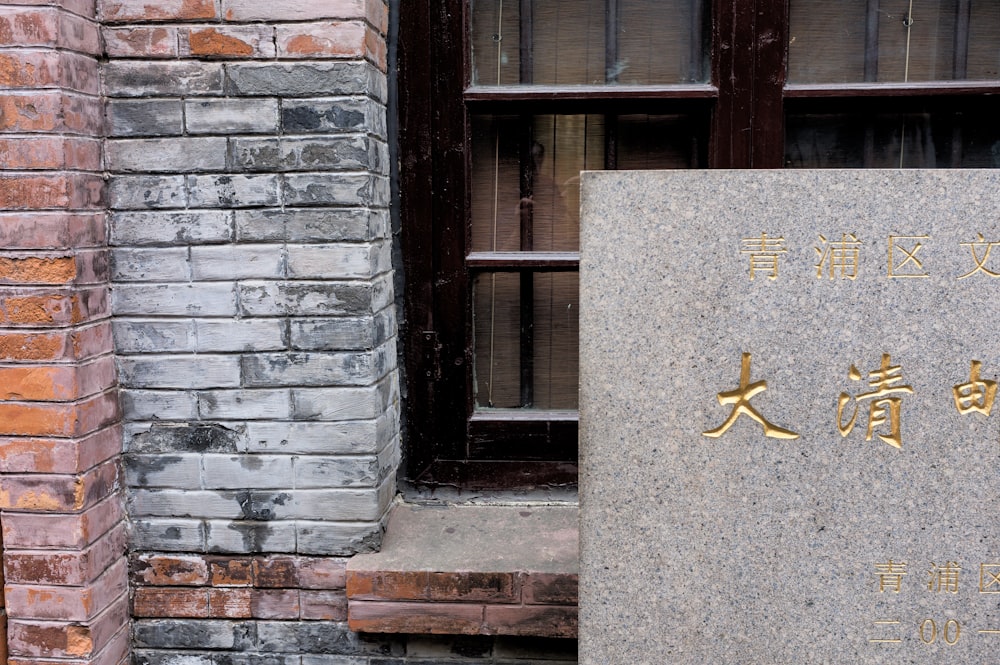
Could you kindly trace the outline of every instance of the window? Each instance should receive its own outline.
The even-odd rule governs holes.
[[[1000,165],[1000,132],[995,95],[1000,89],[1000,3],[981,0],[489,0],[416,0],[403,4],[399,39],[400,201],[406,279],[405,354],[409,478],[419,485],[455,485],[474,488],[559,485],[575,482],[577,299],[579,171],[586,169],[845,167],[995,167]]]

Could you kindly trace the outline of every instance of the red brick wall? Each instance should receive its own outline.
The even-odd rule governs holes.
[[[110,323],[102,157],[102,115],[98,57],[102,51],[93,0],[0,1],[0,522],[2,529],[9,663],[30,663],[38,660],[118,665],[128,654],[127,573],[119,462],[121,438]]]

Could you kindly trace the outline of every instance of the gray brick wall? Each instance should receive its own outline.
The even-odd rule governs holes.
[[[106,160],[110,181],[114,331],[125,421],[126,476],[134,549],[226,553],[279,552],[346,556],[378,545],[381,520],[395,492],[395,472],[399,462],[398,389],[390,232],[385,74],[370,60],[277,60],[270,26],[230,24],[228,33],[253,45],[255,61],[192,56],[191,28],[172,27],[176,60],[129,57],[129,26],[111,23],[104,33],[112,57],[104,69],[107,124]],[[182,643],[157,647],[232,649],[250,628],[234,622],[178,623],[173,633]],[[139,625],[136,645],[155,644],[165,629],[163,623]],[[344,648],[349,663],[369,648]],[[342,639],[354,645],[357,639],[342,631]],[[167,658],[149,651],[150,662]]]

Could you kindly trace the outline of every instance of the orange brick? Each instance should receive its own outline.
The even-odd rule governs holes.
[[[6,173],[0,176],[0,208],[40,210],[45,209],[76,209],[101,206],[103,201],[104,191],[103,181],[98,175],[65,173],[41,175],[28,173]]]
[[[68,169],[98,171],[101,167],[100,143],[96,140],[48,136],[44,137],[0,138],[0,161],[8,170],[29,169]]]
[[[135,590],[133,604],[133,614],[138,617],[205,618],[209,616],[209,606],[208,589],[202,588],[171,588],[141,587]]]
[[[464,573],[429,573],[426,597],[430,600],[439,601],[455,601],[466,602],[479,601],[499,603],[520,601],[520,587],[513,573],[462,572]]]
[[[65,51],[41,50],[18,50],[0,53],[0,85],[9,88],[52,88],[57,87],[90,94],[99,94],[99,72],[96,60],[88,56]]]
[[[298,575],[298,561],[296,557],[280,556],[258,557],[253,560],[253,577],[255,586],[271,588],[293,588],[299,586]]]
[[[0,473],[25,473],[74,474],[83,472],[121,453],[122,445],[121,426],[113,426],[98,431],[81,439],[29,438],[0,438]]]
[[[106,22],[169,20],[178,21],[201,19],[213,19],[217,17],[214,0],[106,0],[102,7],[102,16]]]
[[[83,586],[93,581],[113,563],[125,555],[127,536],[124,523],[120,523],[106,533],[87,549],[70,551],[48,550],[16,550],[5,552],[4,563],[7,570],[7,582],[14,584],[32,584],[66,586]]]
[[[253,586],[253,569],[252,560],[247,558],[220,558],[210,559],[210,583],[214,586]]]
[[[482,632],[484,606],[475,604],[453,603],[418,603],[371,601],[355,601],[351,599],[349,606],[348,624],[351,630],[357,632],[422,633],[474,635]]]
[[[125,559],[121,559],[109,568],[98,579],[84,587],[71,587],[7,584],[5,590],[8,613],[14,617],[88,622],[102,612],[121,595],[127,592],[127,568]]]
[[[51,515],[36,513],[5,513],[0,524],[3,531],[3,542],[5,550],[54,548],[61,549],[81,549],[87,547],[124,519],[123,499],[120,494],[115,494],[81,513],[65,515]]]
[[[578,611],[576,606],[498,606],[486,606],[485,612],[484,633],[489,634],[565,638],[576,638],[578,630]]]
[[[320,589],[324,590],[337,589],[344,589],[346,585],[346,559],[326,557],[300,557],[298,566],[299,584],[303,589]]]
[[[117,460],[111,460],[80,475],[16,474],[4,474],[0,481],[0,508],[21,512],[65,513],[83,510],[101,501],[117,490],[120,480]]]
[[[206,57],[218,56],[223,57],[247,57],[255,54],[255,48],[251,42],[234,31],[229,31],[212,28],[190,30],[188,37],[191,55]]]
[[[63,284],[75,279],[77,268],[75,258],[71,256],[51,257],[12,257],[0,256],[0,283]]]
[[[347,599],[343,591],[309,590],[300,590],[300,618],[304,620],[343,621],[347,620]]]
[[[11,326],[68,326],[109,316],[108,288],[103,286],[98,287],[53,289],[49,288],[20,288],[0,287],[0,324]]]
[[[87,658],[98,653],[114,640],[128,622],[128,596],[124,594],[112,602],[109,608],[89,622],[69,624],[58,622],[36,622],[17,619],[11,621],[9,634],[11,653],[17,657],[28,658]]]
[[[300,611],[299,600],[299,593],[297,589],[254,589],[251,594],[251,614],[253,618],[278,620],[285,619],[298,619]]]
[[[0,365],[0,400],[21,401],[72,401],[107,390],[115,385],[115,368],[113,356],[106,356],[92,362],[80,365],[62,365],[48,366],[40,365],[5,367]]]
[[[17,436],[46,436],[81,437],[116,422],[119,414],[117,399],[113,392],[107,392],[78,402],[54,404],[38,403],[0,402],[0,435]]]

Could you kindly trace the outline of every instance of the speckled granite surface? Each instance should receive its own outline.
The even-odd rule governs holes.
[[[1000,649],[1000,400],[988,416],[969,409],[987,398],[1000,371],[1000,173],[977,171],[590,172],[584,175],[581,286],[581,663],[597,665],[685,663],[987,663]],[[972,361],[981,363],[979,382],[972,381]],[[743,353],[750,369],[740,389]]]

